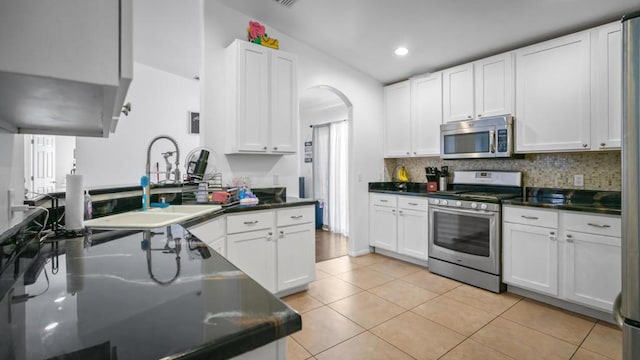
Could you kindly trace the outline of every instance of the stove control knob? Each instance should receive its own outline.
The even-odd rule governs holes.
[[[480,208],[484,210],[485,209],[487,209],[487,205],[485,204],[481,204]]]
[[[462,202],[461,201],[457,201],[456,204],[457,207],[461,207],[462,206]]]
[[[448,201],[446,200],[442,200],[441,204],[444,205],[448,205]]]
[[[438,199],[434,199],[433,202],[433,204],[440,204],[440,200]]]
[[[471,203],[471,208],[476,209],[478,206],[476,203]]]

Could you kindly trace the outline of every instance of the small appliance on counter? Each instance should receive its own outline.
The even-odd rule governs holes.
[[[448,188],[448,179],[449,173],[448,166],[442,166],[441,168],[439,180],[439,188],[438,186],[439,191],[446,191]]]
[[[438,191],[438,184],[440,173],[440,172],[437,167],[425,167],[426,176],[427,180],[427,191],[430,192],[434,192]]]

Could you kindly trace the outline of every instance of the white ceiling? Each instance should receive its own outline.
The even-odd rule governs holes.
[[[384,84],[392,83],[420,73],[434,71],[608,22],[619,20],[623,14],[640,9],[640,0],[355,0],[299,0],[289,9],[271,0],[217,0],[226,5],[260,21],[270,27],[306,43],[370,75]],[[392,53],[397,46],[406,46],[410,52],[408,56],[400,58]]]

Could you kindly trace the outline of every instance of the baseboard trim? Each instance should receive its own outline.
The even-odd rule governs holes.
[[[614,322],[612,314],[599,310],[594,309],[560,299],[538,293],[510,285],[507,285],[507,291],[512,293],[518,295],[561,308],[580,314],[585,315],[600,320],[613,324]]]
[[[374,251],[374,252],[383,255],[397,259],[402,260],[407,262],[425,267],[428,267],[428,262],[425,260],[418,259],[386,250],[373,247]]]
[[[348,255],[352,257],[356,257],[366,255],[370,253],[372,253],[371,249],[367,248],[368,249],[364,249],[356,251],[348,251]]]

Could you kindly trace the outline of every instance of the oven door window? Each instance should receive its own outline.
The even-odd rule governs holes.
[[[452,251],[483,257],[490,257],[491,247],[491,230],[493,217],[485,217],[436,211],[434,214],[434,244],[440,247],[448,249]]]
[[[444,154],[461,154],[484,153],[490,153],[490,131],[481,131],[483,132],[461,133],[448,135],[444,135]]]

